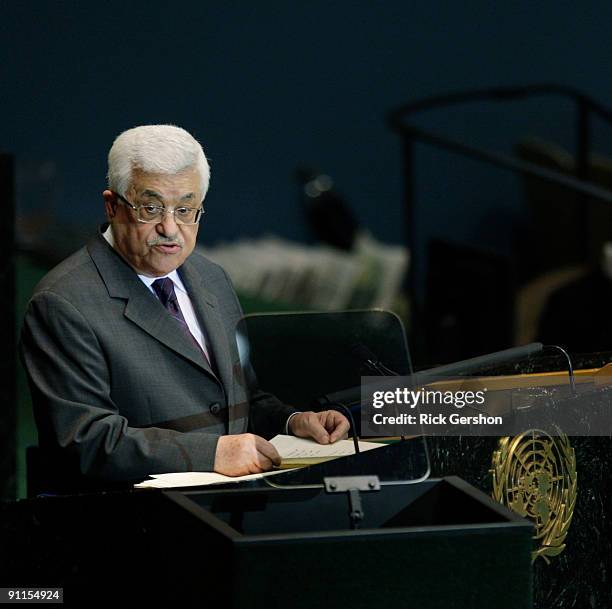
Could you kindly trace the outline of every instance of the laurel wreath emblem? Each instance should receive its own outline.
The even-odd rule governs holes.
[[[566,547],[565,542],[574,512],[577,494],[577,477],[575,452],[565,434],[554,437],[541,430],[530,430],[512,438],[508,437],[501,438],[492,459],[493,498],[534,523],[536,531],[534,538],[540,546],[532,552],[532,562],[541,557],[550,564],[550,558],[559,555]]]

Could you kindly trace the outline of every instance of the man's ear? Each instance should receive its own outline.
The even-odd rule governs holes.
[[[102,195],[104,200],[104,205],[107,218],[110,221],[116,214],[117,204],[116,197],[113,192],[107,189],[103,191]]]

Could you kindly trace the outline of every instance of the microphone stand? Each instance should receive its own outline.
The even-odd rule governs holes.
[[[575,378],[573,366],[571,359],[568,353],[565,349],[558,345],[546,345],[543,349],[550,350],[555,350],[559,351],[563,355],[567,362],[568,372],[570,384],[571,391],[573,396],[576,397],[577,393],[575,382]]]
[[[359,454],[360,450],[357,436],[356,432],[356,428],[354,418],[351,411],[346,405],[341,403],[337,401],[332,401],[326,396],[324,396],[325,404],[333,407],[341,411],[347,418],[349,420],[350,428],[352,432],[352,437],[354,445],[355,454]]]

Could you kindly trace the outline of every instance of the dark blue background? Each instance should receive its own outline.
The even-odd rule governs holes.
[[[298,240],[308,240],[292,172],[299,163],[314,163],[330,173],[360,219],[379,239],[399,243],[403,238],[401,151],[399,139],[384,124],[386,110],[414,98],[465,88],[553,81],[578,87],[611,105],[612,4],[605,2],[450,2],[293,2],[287,1],[253,2],[56,2],[32,1],[3,3],[0,25],[2,123],[0,149],[16,154],[21,167],[48,161],[53,186],[41,196],[20,185],[19,204],[22,210],[51,208],[67,223],[90,227],[101,218],[106,153],[117,133],[136,124],[170,122],[183,126],[199,138],[212,162],[212,184],[201,239],[207,243],[270,232]],[[516,177],[419,146],[417,158],[419,243],[432,234],[509,252],[513,229],[521,220],[520,184]],[[422,123],[461,138],[509,152],[519,136],[533,132],[571,146],[573,135],[570,105],[543,99],[511,105],[481,106],[426,115]],[[604,127],[597,129],[596,145],[606,152],[612,132]]]

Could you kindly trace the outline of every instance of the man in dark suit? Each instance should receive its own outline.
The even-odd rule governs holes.
[[[339,412],[298,412],[248,383],[242,373],[234,332],[243,312],[224,270],[194,251],[210,170],[200,144],[187,132],[175,126],[155,125],[133,128],[119,135],[109,153],[108,189],[103,192],[108,223],[89,244],[53,269],[35,289],[24,320],[21,349],[30,384],[41,449],[55,465],[99,481],[134,481],[151,474],[175,471],[215,471],[229,475],[263,472],[279,462],[279,454],[265,438],[288,432],[327,444],[347,435],[348,422]]]

